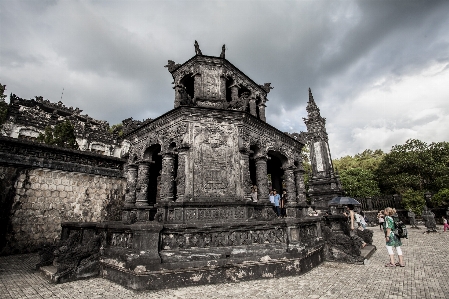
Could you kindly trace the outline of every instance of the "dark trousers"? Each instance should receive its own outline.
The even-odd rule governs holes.
[[[276,215],[279,217],[280,215],[280,210],[279,206],[278,206],[273,207],[275,208]]]

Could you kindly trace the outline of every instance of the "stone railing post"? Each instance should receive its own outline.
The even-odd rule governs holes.
[[[258,192],[258,200],[263,200],[267,198],[269,194],[268,186],[267,167],[267,159],[269,159],[265,156],[258,156],[260,157],[255,157],[256,171],[256,176]]]
[[[296,170],[294,170],[295,179],[296,191],[296,199],[297,203],[306,203],[306,193],[304,181],[304,174],[305,172],[301,164]]]
[[[135,207],[136,197],[137,173],[137,165],[133,164],[129,164],[128,167],[126,176],[127,178],[127,184],[125,198],[125,207]]]
[[[170,152],[162,153],[162,168],[161,172],[160,191],[160,195],[161,201],[174,201],[174,185],[175,181],[174,174],[174,154]]]
[[[138,162],[138,174],[137,185],[136,204],[137,207],[147,207],[148,205],[147,195],[148,195],[149,173],[150,164],[151,162],[147,160],[143,160],[143,161]]]

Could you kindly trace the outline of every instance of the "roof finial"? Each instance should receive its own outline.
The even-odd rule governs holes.
[[[195,48],[196,55],[203,55],[199,47],[199,45],[197,41],[195,40],[194,46]]]
[[[309,102],[314,102],[314,100],[310,86],[308,90],[309,92]]]
[[[220,58],[225,58],[225,51],[226,49],[225,44],[223,44],[222,49],[222,51],[220,55]]]

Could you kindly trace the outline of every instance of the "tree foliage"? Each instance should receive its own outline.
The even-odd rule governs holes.
[[[440,189],[431,199],[432,204],[437,207],[445,206],[449,204],[449,189],[447,188],[442,188],[444,189]]]
[[[50,126],[46,126],[44,134],[39,134],[37,140],[46,144],[59,146],[74,149],[78,149],[78,145],[76,141],[75,133],[74,128],[69,121],[65,121],[55,126],[53,130]]]
[[[420,191],[416,191],[411,189],[408,189],[403,191],[402,196],[402,203],[405,208],[405,209],[409,210],[410,209],[417,215],[421,215],[424,207],[426,203],[424,197],[424,192]]]
[[[380,190],[378,186],[378,182],[375,175],[375,171],[380,163],[384,155],[383,151],[379,149],[375,151],[368,149],[354,156],[346,156],[339,159],[333,160],[334,167],[339,171],[341,183],[346,195],[353,197],[371,197],[380,195]]]
[[[375,171],[380,163],[384,155],[385,155],[382,150],[378,149],[374,151],[369,149],[367,149],[361,153],[355,155],[354,157],[350,156],[346,156],[339,159],[333,160],[333,164],[335,168],[339,171],[344,171],[356,168],[359,168],[372,171]]]
[[[119,123],[119,124],[112,125],[109,129],[109,132],[112,133],[117,133],[120,138],[124,133],[123,127],[124,129],[123,123]]]
[[[378,183],[375,178],[373,171],[367,169],[359,168],[353,168],[340,172],[340,180],[346,195],[353,197],[371,197],[380,195],[380,190],[378,186]]]
[[[429,145],[419,140],[413,139],[409,139],[405,144],[393,146],[391,152],[385,155],[378,167],[376,173],[381,189],[385,193],[399,193],[403,194],[406,190],[413,190],[437,192],[440,189],[449,186],[449,143],[445,142],[433,143]]]

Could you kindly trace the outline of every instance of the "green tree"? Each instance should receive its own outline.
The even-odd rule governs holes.
[[[402,192],[402,203],[407,210],[411,209],[416,215],[421,215],[424,207],[426,203],[424,197],[424,193],[421,191],[417,191],[410,189],[408,189]]]
[[[365,149],[362,153],[357,154],[353,157],[348,155],[339,159],[333,160],[333,164],[335,169],[339,171],[343,171],[356,168],[359,168],[372,171],[375,171],[380,163],[384,155],[383,151],[379,149],[374,151],[369,149]]]
[[[375,178],[373,171],[367,169],[357,168],[353,168],[340,172],[340,180],[346,195],[353,197],[369,197],[376,196],[380,195],[380,190],[378,186],[378,183]]]
[[[112,133],[117,133],[119,137],[123,136],[124,133],[123,128],[123,123],[120,123],[118,124],[113,125],[109,128],[109,132]]]
[[[403,193],[408,189],[424,191],[426,190],[436,192],[440,189],[449,185],[449,143],[445,142],[433,143],[429,145],[419,140],[413,139],[409,139],[405,144],[393,146],[391,152],[385,155],[377,168],[376,173],[382,192],[387,193]]]
[[[46,144],[54,145],[74,149],[78,149],[78,144],[77,144],[73,125],[69,121],[65,121],[56,125],[53,130],[50,126],[46,126],[44,134],[39,134],[37,140]]]
[[[431,199],[432,204],[437,207],[445,206],[449,204],[449,189],[447,188],[442,188],[444,189],[440,189]]]
[[[5,93],[6,87],[6,85],[2,85],[0,82],[0,132],[2,129],[3,125],[6,121],[8,109],[8,105],[5,101],[6,97]]]
[[[339,159],[333,160],[334,168],[339,171],[341,183],[346,195],[354,197],[371,197],[380,195],[380,191],[375,173],[376,170],[384,155],[383,151],[379,149],[375,151],[368,149],[354,156],[346,156]]]

